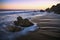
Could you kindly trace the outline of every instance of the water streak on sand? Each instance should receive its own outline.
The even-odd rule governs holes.
[[[18,13],[18,12],[16,13],[13,12],[13,14],[11,13],[10,15],[8,11],[5,15],[3,11],[3,14],[1,14],[1,16],[0,16],[0,28],[2,27],[3,28],[3,27],[6,27],[6,26],[11,24],[13,25],[13,21],[16,20],[17,17],[19,16],[22,16],[23,18],[27,18],[28,19],[31,20],[33,23],[38,23],[30,27],[28,27],[21,31],[15,33],[10,33],[10,32],[5,31],[4,29],[2,30],[8,34],[3,35],[3,34],[0,34],[0,35],[3,35],[3,37],[2,38],[4,37],[4,39],[3,40],[5,40],[7,37],[9,40],[13,40],[13,38],[20,36],[20,35],[25,35],[28,34],[30,31],[34,31],[40,27],[41,30],[42,31],[44,30],[44,32],[41,33],[47,33],[48,34],[48,32],[46,32],[47,30],[52,34],[54,33],[52,31],[55,31],[56,32],[56,31],[59,31],[60,29],[59,28],[60,28],[60,18],[59,19],[60,15],[57,14],[54,14],[54,13],[47,13],[47,12],[28,12],[28,13],[25,13],[23,12],[23,13]],[[39,27],[36,25],[39,24]],[[34,20],[32,21],[32,19]],[[58,28],[57,26],[59,26]],[[8,13],[8,14],[7,13]],[[17,13],[18,13],[18,14]],[[55,27],[56,26],[56,27]],[[2,33],[2,32],[1,33]],[[57,35],[57,34],[56,35]]]

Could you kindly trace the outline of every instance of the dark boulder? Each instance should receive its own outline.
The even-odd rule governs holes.
[[[17,21],[21,21],[20,22],[24,19],[23,18],[19,16],[18,18],[17,16]]]
[[[46,12],[44,10],[40,10],[40,12]]]
[[[33,25],[34,24],[27,19],[24,19],[22,23],[19,25],[23,27],[28,27]]]
[[[14,23],[16,26],[27,27],[32,26],[34,24],[27,19],[21,19],[23,18],[19,16],[18,18],[17,16],[17,21],[14,21]]]
[[[55,11],[53,12],[60,14],[60,4],[57,4],[55,8]]]
[[[10,32],[16,32],[21,31],[21,28],[13,26],[9,26],[8,28],[8,26],[4,29]]]

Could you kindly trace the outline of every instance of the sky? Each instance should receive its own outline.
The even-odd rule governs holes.
[[[60,0],[0,0],[0,9],[45,9],[49,7],[49,8],[53,5],[55,5],[59,3],[60,3]]]

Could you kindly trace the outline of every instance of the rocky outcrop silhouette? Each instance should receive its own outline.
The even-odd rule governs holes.
[[[17,21],[14,21],[14,23],[16,26],[27,27],[32,26],[34,24],[27,19],[23,19],[23,18],[19,16],[18,18],[17,16]]]
[[[50,12],[50,9],[48,8],[46,9],[45,10],[45,11]]]
[[[46,12],[44,10],[40,10],[40,12]]]
[[[60,3],[56,5],[54,5],[50,8],[48,8],[44,11],[50,12],[54,12],[58,14],[60,14]]]

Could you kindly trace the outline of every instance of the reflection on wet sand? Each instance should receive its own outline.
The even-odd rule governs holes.
[[[38,31],[33,32],[26,36],[22,36],[21,38],[19,37],[15,39],[18,39],[18,40],[60,40],[60,18],[57,18],[58,16],[54,16],[53,14],[51,18],[50,16],[39,16],[32,18],[32,22],[34,22],[37,23],[38,27],[40,27],[40,29]],[[52,18],[53,17],[53,18]]]
[[[47,12],[42,12],[44,15],[43,15],[39,13],[37,14],[36,12],[35,15],[32,15],[32,13],[30,14],[29,12],[27,15],[25,12],[24,14],[11,14],[11,15],[5,15],[5,16],[3,15],[3,16],[1,16],[1,18],[0,18],[1,21],[0,21],[0,27],[4,26],[3,27],[6,27],[8,25],[9,26],[9,25],[13,25],[13,22],[12,21],[15,21],[17,16],[22,16],[23,18],[26,18],[29,19],[32,22],[37,24],[30,27],[26,27],[25,29],[16,33],[9,33],[9,32],[5,32],[5,29],[3,33],[0,29],[1,33],[0,33],[0,38],[3,38],[3,40],[7,39],[6,40],[57,40],[60,39],[60,36],[59,36],[60,35],[60,15],[57,14],[54,14],[54,13],[47,13]],[[22,34],[22,37],[21,34]],[[1,26],[1,25],[3,25]],[[2,35],[2,34],[4,34]],[[5,34],[7,34],[5,35]],[[42,15],[42,16],[41,16]],[[8,33],[8,34],[7,33]],[[1,37],[2,36],[2,37]],[[4,37],[4,38],[3,37]]]

